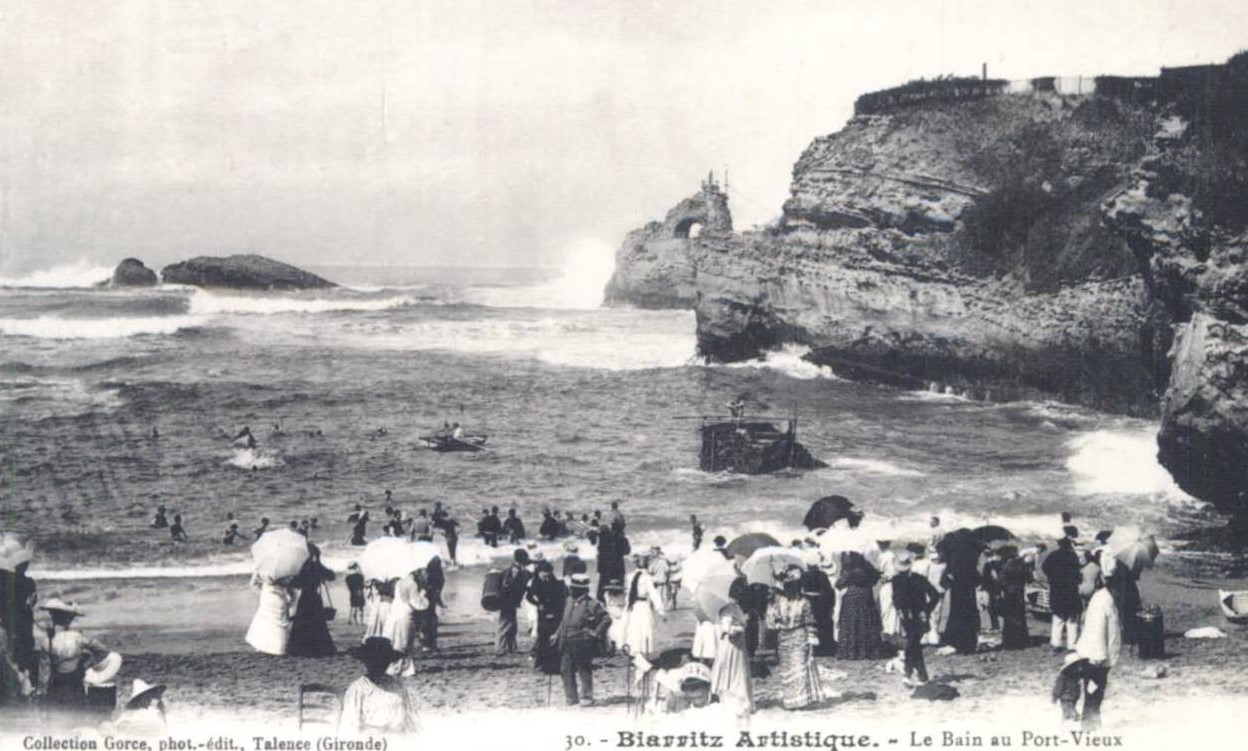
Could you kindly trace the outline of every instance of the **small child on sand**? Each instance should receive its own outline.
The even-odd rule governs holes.
[[[1052,700],[1061,704],[1061,718],[1064,725],[1077,725],[1080,719],[1075,707],[1082,695],[1083,675],[1083,668],[1088,662],[1076,652],[1068,652],[1064,659],[1063,666],[1056,679],[1052,691]]]
[[[348,573],[344,580],[349,591],[349,601],[350,607],[348,624],[363,624],[363,612],[365,601],[365,582],[358,563],[352,561],[348,567]]]

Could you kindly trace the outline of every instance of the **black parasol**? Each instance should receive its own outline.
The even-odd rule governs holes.
[[[763,533],[748,533],[735,539],[728,544],[725,549],[729,557],[742,556],[747,558],[760,548],[772,546],[781,546],[780,542],[770,535]]]
[[[972,532],[976,539],[982,543],[987,545],[997,542],[1003,542],[1017,539],[1013,533],[1004,527],[997,525],[985,525],[976,528]]]
[[[803,525],[809,530],[830,528],[838,521],[842,519],[851,519],[860,514],[850,500],[841,495],[830,495],[819,499],[813,503],[804,518]]]

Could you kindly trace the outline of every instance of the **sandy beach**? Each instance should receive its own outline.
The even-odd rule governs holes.
[[[123,700],[133,678],[166,684],[171,729],[213,730],[224,717],[237,729],[295,733],[297,685],[316,682],[343,689],[361,673],[357,663],[344,654],[326,660],[256,655],[242,642],[256,599],[242,577],[205,579],[44,583],[41,591],[75,596],[89,611],[81,626],[126,658],[119,683]],[[521,654],[499,658],[493,654],[493,620],[478,607],[482,569],[469,567],[450,573],[438,654],[421,657],[415,683],[427,732],[462,737],[481,730],[479,722],[496,712],[538,732],[581,727],[620,729],[662,727],[678,718],[636,714],[637,686],[627,685],[624,657],[601,660],[595,678],[596,708],[566,710],[558,677],[551,679],[532,670],[522,616]],[[1045,622],[1029,620],[1033,647],[1017,652],[994,651],[972,656],[940,656],[930,647],[925,654],[932,679],[955,686],[962,696],[950,703],[911,700],[898,675],[884,673],[884,660],[855,662],[818,658],[830,677],[829,698],[811,710],[792,714],[780,708],[777,679],[764,678],[754,683],[758,708],[750,727],[800,727],[810,723],[879,729],[903,720],[907,727],[956,728],[958,733],[988,721],[997,734],[1014,725],[1040,732],[1058,732],[1058,709],[1049,702],[1049,692],[1061,659],[1050,654]],[[1233,719],[1220,707],[1242,706],[1248,691],[1248,676],[1239,668],[1248,638],[1248,630],[1225,622],[1216,605],[1216,588],[1248,587],[1248,580],[1209,582],[1179,576],[1164,564],[1144,575],[1140,584],[1145,602],[1162,606],[1166,625],[1166,658],[1145,662],[1126,649],[1113,673],[1105,707],[1106,733],[1140,734],[1157,722],[1168,728],[1178,714],[1208,722]],[[663,648],[689,645],[695,623],[687,592],[678,607],[661,621],[658,639]],[[331,628],[340,651],[358,642],[361,627],[346,624],[345,591],[337,582],[332,594],[340,608]],[[681,715],[689,722],[736,725],[713,707]],[[19,712],[5,721],[6,733],[48,726]],[[1228,637],[1214,640],[1183,638],[1186,629],[1219,626]],[[1157,663],[1166,666],[1165,678],[1145,677]],[[1141,741],[1149,748],[1163,736],[1149,730]]]

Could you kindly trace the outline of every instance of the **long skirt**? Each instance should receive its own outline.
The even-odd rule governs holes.
[[[1006,590],[1003,594],[1001,602],[1000,614],[1002,618],[1002,648],[1009,650],[1026,649],[1030,641],[1027,623],[1027,616],[1023,590],[1013,591]]]
[[[793,628],[779,631],[779,642],[778,646],[779,662],[778,670],[781,683],[782,701],[784,708],[790,710],[804,708],[822,699],[822,690],[805,628]]]
[[[287,651],[291,625],[288,615],[288,601],[284,589],[272,585],[266,584],[262,586],[256,611],[245,637],[246,642],[258,652],[275,655],[284,655]]]
[[[841,605],[838,627],[837,658],[842,659],[857,660],[878,658],[880,651],[882,627],[880,615],[871,588],[863,586],[849,586],[840,600]]]
[[[753,711],[753,699],[749,657],[747,653],[743,633],[732,636],[718,636],[715,656],[711,671],[711,694],[718,697],[721,703],[731,707],[736,714],[744,715]]]
[[[882,635],[887,636],[897,636],[901,634],[901,627],[899,614],[893,602],[893,587],[891,581],[883,584],[879,591],[879,602],[881,617]]]
[[[633,655],[644,655],[655,651],[654,646],[655,618],[653,609],[648,600],[640,600],[626,611],[624,630],[624,645],[629,648],[629,653]]]
[[[944,644],[954,647],[959,654],[974,654],[978,646],[979,616],[974,585],[965,586],[956,584],[945,593],[949,609],[949,617],[943,637]]]
[[[401,676],[410,676],[415,674],[415,667],[410,652],[415,642],[414,635],[415,628],[414,611],[409,607],[403,604],[396,605],[392,604],[382,635],[389,639],[394,649],[403,653],[404,657],[392,663],[387,670],[387,674]]]
[[[704,660],[715,660],[717,656],[717,650],[718,634],[715,624],[708,621],[699,621],[695,629],[692,648],[692,655],[695,659]]]
[[[319,592],[313,591],[302,593],[292,621],[287,653],[292,656],[315,657],[333,657],[337,652],[325,616],[325,610]]]
[[[376,598],[371,598],[367,601],[372,605],[366,610],[364,621],[365,630],[362,639],[365,640],[371,637],[387,637],[386,626],[393,601]]]

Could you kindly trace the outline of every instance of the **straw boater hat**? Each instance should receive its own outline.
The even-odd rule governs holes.
[[[367,663],[378,661],[384,661],[388,664],[403,657],[404,653],[394,649],[391,640],[381,636],[374,636],[366,639],[361,646],[351,648],[347,650],[348,654],[355,659]]]
[[[71,614],[77,616],[84,616],[85,612],[77,604],[72,601],[62,599],[57,597],[53,597],[41,605],[40,609],[51,612],[62,612]]]
[[[103,659],[85,671],[83,681],[87,685],[97,687],[114,685],[117,676],[121,669],[123,660],[121,655],[115,652],[109,652]]]
[[[153,698],[152,693],[156,694],[155,698],[159,699],[166,689],[165,685],[161,684],[150,685],[141,679],[135,679],[133,683],[131,696],[125,705],[125,709],[135,709],[141,700]]]
[[[582,573],[572,574],[570,578],[570,588],[574,590],[588,590],[590,587],[590,579],[588,574]]]

